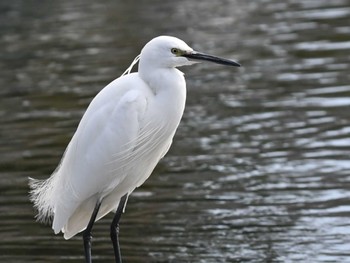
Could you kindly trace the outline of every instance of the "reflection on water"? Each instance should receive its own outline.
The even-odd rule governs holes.
[[[122,73],[146,41],[157,35],[168,34],[182,38],[199,50],[236,59],[245,66],[238,71],[214,65],[199,65],[184,69],[188,82],[188,99],[186,111],[172,148],[150,179],[132,195],[122,220],[121,241],[125,262],[350,262],[349,238],[350,196],[350,129],[349,122],[350,88],[349,84],[350,58],[350,7],[347,0],[321,1],[288,0],[282,3],[276,0],[256,1],[177,1],[155,1],[151,6],[147,1],[84,2],[60,1],[43,3],[17,0],[0,2],[1,59],[0,64],[0,151],[1,155],[0,168],[0,262],[82,262],[82,247],[80,236],[66,242],[61,236],[54,236],[50,228],[34,222],[32,209],[27,197],[27,177],[46,178],[55,167],[81,116],[92,97],[107,83]],[[113,262],[112,249],[108,235],[109,216],[95,225],[93,252],[96,262]]]

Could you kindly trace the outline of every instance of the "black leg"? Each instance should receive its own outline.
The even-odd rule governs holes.
[[[119,221],[123,212],[124,207],[128,196],[128,194],[125,194],[120,200],[119,204],[117,209],[113,220],[111,225],[110,232],[111,239],[113,244],[115,257],[116,263],[122,263],[120,250],[119,245],[119,236],[118,238],[119,230]]]
[[[83,235],[84,247],[85,255],[85,259],[86,263],[90,263],[92,262],[91,255],[91,237],[92,239],[91,231],[97,215],[100,208],[101,202],[98,202],[95,207],[92,214],[89,222],[86,229],[84,230]]]

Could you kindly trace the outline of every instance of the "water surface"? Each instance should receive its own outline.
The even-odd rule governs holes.
[[[148,1],[60,1],[52,2],[9,0],[0,2],[0,127],[0,262],[83,262],[83,249],[80,235],[66,242],[60,235],[55,236],[49,226],[40,225],[33,219],[35,212],[28,200],[27,176],[46,179],[55,168],[85,109],[97,92],[126,69],[145,43],[155,36],[162,34],[178,36],[198,50],[238,60],[245,67],[238,69],[209,64],[184,68],[188,85],[188,99],[185,113],[171,149],[147,182],[132,194],[121,223],[121,244],[124,262],[350,262],[350,135],[350,63],[350,5],[347,0],[321,1],[290,0],[232,1]],[[94,262],[114,262],[108,230],[112,214],[95,224],[93,250]]]

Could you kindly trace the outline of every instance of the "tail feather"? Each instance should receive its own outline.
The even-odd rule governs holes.
[[[54,187],[61,178],[56,173],[55,175],[46,180],[40,180],[29,178],[30,198],[38,212],[36,216],[37,221],[48,223],[52,223],[52,228],[56,234],[62,231],[65,239],[69,239],[86,228],[90,219],[93,210],[98,201],[102,201],[101,206],[95,221],[96,221],[117,208],[120,199],[125,193],[117,188],[106,196],[101,197],[100,194],[96,194],[82,201],[72,200],[72,196],[76,196],[72,194],[72,190],[69,191],[70,194],[68,200],[62,189],[67,189],[68,182],[63,186],[58,189]]]
[[[94,195],[81,203],[79,207],[75,209],[74,213],[71,215],[69,219],[63,227],[62,230],[65,239],[69,239],[78,233],[86,229],[87,226],[90,219],[95,206],[98,201],[98,195]],[[116,208],[119,202],[120,201],[116,201],[112,203],[102,202],[100,209],[98,213],[95,221],[97,221]],[[53,227],[54,229],[55,224],[56,216],[55,217]]]
[[[82,202],[80,206],[76,208],[74,212],[70,217],[64,224],[63,226],[59,226],[64,234],[64,239],[69,239],[86,228],[90,219],[92,212],[93,211],[98,199],[96,195],[91,197],[83,202]],[[58,224],[59,218],[55,217],[53,225],[53,227],[56,232],[55,226],[57,229],[56,223],[56,219]]]
[[[37,221],[39,221],[45,223],[50,223],[52,220],[54,212],[53,209],[52,205],[50,204],[50,200],[49,196],[51,191],[52,191],[52,186],[51,182],[52,178],[50,178],[46,180],[39,180],[31,178],[29,178],[29,185],[30,189],[29,196],[30,200],[34,203],[34,207],[37,209],[38,213],[36,216]]]

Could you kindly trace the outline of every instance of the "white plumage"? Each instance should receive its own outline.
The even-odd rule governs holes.
[[[208,55],[194,51],[183,41],[173,37],[161,36],[148,42],[126,72],[101,90],[91,102],[65,152],[60,164],[50,178],[45,181],[30,179],[31,199],[38,210],[38,220],[43,221],[52,220],[52,228],[56,234],[62,231],[66,240],[84,230],[84,245],[86,262],[91,262],[91,229],[94,221],[99,219],[108,213],[116,210],[122,197],[121,207],[125,205],[125,198],[148,178],[159,161],[167,152],[184,111],[186,96],[186,85],[183,73],[175,68],[179,66],[190,65],[199,60],[205,60],[225,65],[240,66],[237,62]],[[120,206],[111,226],[111,234],[117,263],[121,261],[116,229],[121,213]],[[132,67],[137,61],[139,57],[139,68],[137,73],[129,73]]]
[[[125,193],[130,193],[147,179],[159,161],[169,149],[171,142],[184,110],[186,95],[186,86],[183,73],[172,67],[160,67],[158,63],[148,64],[143,61],[148,58],[147,51],[151,46],[152,52],[156,52],[158,56],[174,47],[184,50],[192,50],[183,42],[175,38],[163,36],[155,39],[145,46],[141,53],[139,72],[125,75],[113,81],[98,93],[96,97],[92,100],[67,148],[59,166],[50,178],[45,181],[31,180],[31,198],[34,202],[39,212],[38,217],[40,221],[53,217],[52,227],[55,233],[62,231],[66,240],[85,229],[94,208],[98,200],[103,200],[97,219],[116,209],[120,199]],[[169,41],[169,49],[157,49],[157,42],[165,39]],[[176,57],[171,56],[167,62],[170,66]],[[186,64],[192,63],[184,58],[180,58]]]

